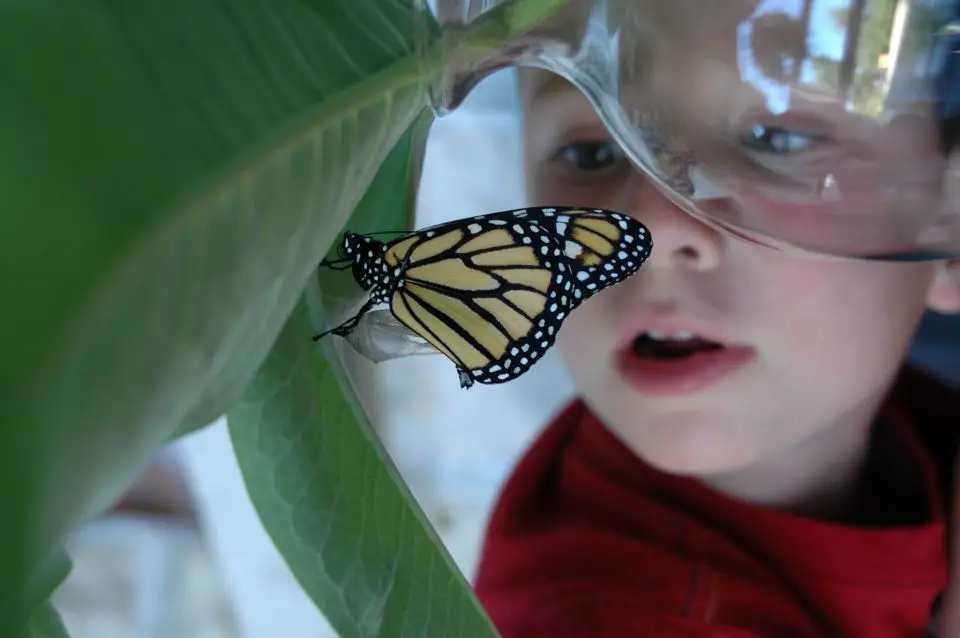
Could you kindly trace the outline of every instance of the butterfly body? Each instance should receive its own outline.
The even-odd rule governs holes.
[[[469,388],[475,382],[490,384],[507,382],[525,373],[555,342],[557,332],[568,314],[593,294],[634,274],[650,254],[652,245],[647,228],[627,215],[603,210],[560,207],[542,207],[506,211],[453,221],[414,232],[386,244],[366,235],[346,233],[341,248],[342,262],[348,263],[358,284],[371,295],[356,317],[329,332],[345,336],[355,327],[361,316],[375,305],[388,304],[394,316],[456,364],[462,388]]]

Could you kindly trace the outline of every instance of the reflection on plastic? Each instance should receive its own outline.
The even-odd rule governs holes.
[[[934,254],[960,254],[960,194],[948,173],[960,151],[960,1],[926,0],[570,0],[550,18],[479,62],[453,49],[446,51],[445,70],[428,88],[428,98],[439,116],[453,112],[482,77],[507,66],[527,66],[550,70],[581,91],[637,169],[685,211],[732,234],[776,247],[871,259],[925,259]],[[438,0],[436,18],[442,29],[454,30],[499,12],[505,20],[530,0]],[[532,94],[553,86],[548,74],[526,75]],[[585,202],[549,202],[582,206]],[[418,0],[426,16],[426,0]]]

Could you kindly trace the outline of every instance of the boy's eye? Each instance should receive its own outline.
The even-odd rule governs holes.
[[[622,154],[617,146],[611,141],[583,141],[569,144],[563,147],[555,154],[555,158],[574,168],[579,171],[600,171],[616,165],[621,161]]]
[[[825,140],[825,138],[811,134],[791,131],[782,127],[753,124],[740,137],[740,143],[749,150],[760,153],[777,154],[786,154],[810,150],[817,143]]]

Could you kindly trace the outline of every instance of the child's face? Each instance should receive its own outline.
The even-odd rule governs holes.
[[[654,245],[652,256],[636,276],[593,297],[567,319],[557,343],[580,393],[610,428],[647,461],[666,470],[696,475],[726,472],[780,457],[782,453],[842,423],[868,423],[898,369],[927,303],[942,311],[955,311],[957,293],[944,263],[887,264],[796,257],[723,236],[676,208],[627,163],[582,95],[559,78],[524,69],[525,160],[531,204],[603,207],[630,213],[650,227]],[[635,341],[645,331],[697,334],[725,348],[670,361],[654,354],[664,348]]]

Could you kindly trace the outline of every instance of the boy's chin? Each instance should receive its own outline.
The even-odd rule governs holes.
[[[742,429],[723,422],[715,413],[709,414],[699,410],[692,409],[684,412],[674,412],[668,416],[643,418],[641,427],[633,426],[622,430],[613,423],[607,423],[637,456],[650,466],[662,472],[695,478],[703,478],[736,471],[755,462],[758,451],[742,440]]]

